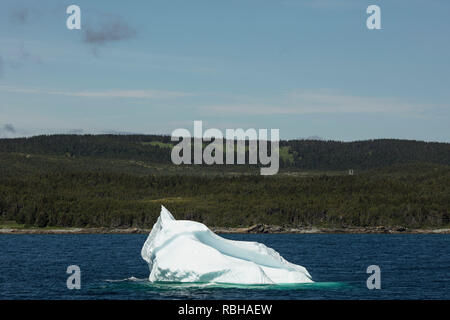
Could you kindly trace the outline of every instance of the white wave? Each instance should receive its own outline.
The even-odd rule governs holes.
[[[130,276],[132,277],[121,279],[116,280],[108,279],[104,280],[107,282],[128,282],[130,281],[135,282],[139,282],[148,281],[148,279],[146,278],[140,279],[133,276]]]

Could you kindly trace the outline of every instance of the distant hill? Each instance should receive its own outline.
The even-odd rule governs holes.
[[[428,163],[450,165],[450,144],[409,140],[385,139],[347,142],[312,140],[288,140],[280,141],[280,167],[285,168],[291,168],[313,170],[337,170],[378,168],[397,164]],[[44,135],[27,138],[0,139],[0,153],[22,153],[31,154],[66,155],[70,157],[87,157],[141,160],[151,163],[162,164],[171,164],[171,147],[176,143],[170,141],[170,136],[157,135]]]

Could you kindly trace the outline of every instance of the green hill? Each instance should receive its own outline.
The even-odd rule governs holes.
[[[295,227],[310,226],[401,226],[413,228],[441,227],[448,226],[450,214],[450,144],[399,140],[375,140],[354,142],[316,141],[298,140],[281,142],[282,169],[276,176],[260,176],[258,167],[245,165],[199,166],[190,165],[176,166],[170,162],[171,140],[168,136],[57,135],[15,139],[0,139],[0,220],[40,227],[56,226],[71,227],[149,227],[155,222],[161,204],[166,205],[178,218],[199,220],[210,226],[236,227],[263,223]],[[347,174],[349,168],[356,170],[353,176]]]
[[[368,169],[399,164],[416,163],[420,162],[450,165],[450,144],[407,140],[381,139],[364,141],[348,142],[305,140],[280,141],[280,164],[282,168],[291,168],[314,170],[346,170],[350,168],[357,169]],[[69,157],[86,157],[124,159],[145,161],[151,163],[171,165],[171,146],[176,143],[170,141],[170,136],[152,135],[53,135],[49,136],[37,136],[29,138],[7,139],[0,139],[0,153],[13,153],[55,155],[63,155]]]

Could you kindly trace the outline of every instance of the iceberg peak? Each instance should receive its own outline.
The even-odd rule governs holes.
[[[161,205],[161,212],[141,250],[141,256],[148,263],[150,271],[149,280],[153,282],[158,281],[181,282],[206,282],[244,284],[264,284],[313,282],[309,273],[304,267],[288,262],[277,252],[261,243],[244,241],[237,241],[225,239],[215,234],[203,224],[198,222],[185,220],[176,220],[173,216],[165,207]]]
[[[175,220],[175,219],[171,213],[162,205],[161,204],[161,209],[160,216],[161,220],[166,221],[170,221]]]

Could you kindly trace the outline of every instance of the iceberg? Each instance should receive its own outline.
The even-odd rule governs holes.
[[[237,241],[225,239],[215,234],[206,226],[199,222],[184,220],[176,220],[163,205],[160,215],[143,246],[141,252],[141,256],[148,264],[150,271],[149,282],[198,282],[240,284],[275,284],[308,283],[313,282],[309,273],[304,267],[288,262],[277,252],[261,243],[244,241]]]

